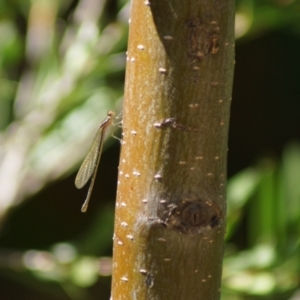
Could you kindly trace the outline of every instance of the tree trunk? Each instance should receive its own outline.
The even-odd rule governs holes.
[[[133,0],[132,5],[123,118],[123,142],[119,170],[119,181],[115,224],[112,296],[114,300],[129,299],[188,300],[203,299],[208,300],[220,298],[220,288],[225,227],[226,205],[225,198],[227,145],[230,103],[234,64],[234,1],[187,0],[183,1],[167,0]]]

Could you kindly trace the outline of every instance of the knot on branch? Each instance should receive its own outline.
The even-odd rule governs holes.
[[[162,129],[168,127],[169,127],[183,131],[197,132],[197,129],[192,127],[181,124],[177,122],[176,118],[166,118],[166,119],[156,122],[152,125],[158,129]]]
[[[218,53],[219,49],[219,42],[220,38],[219,33],[219,27],[216,21],[209,21],[208,19],[194,18],[187,21],[188,36],[188,48],[190,57],[197,61],[201,61],[201,60],[209,55]]]
[[[212,229],[220,225],[222,214],[221,210],[218,205],[214,202],[210,200],[196,199],[180,199],[177,203],[167,204],[165,205],[162,218],[161,218],[163,223],[167,227],[185,234],[196,235]]]

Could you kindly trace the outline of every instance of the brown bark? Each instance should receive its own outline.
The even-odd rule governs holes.
[[[233,76],[234,52],[234,1],[209,1],[201,0],[171,1],[157,0],[147,1],[133,0],[132,5],[123,118],[123,142],[119,170],[119,181],[115,225],[112,298],[116,300],[127,299],[183,299],[187,300],[204,299],[219,299],[225,226],[226,205],[225,200],[227,144],[230,102]]]

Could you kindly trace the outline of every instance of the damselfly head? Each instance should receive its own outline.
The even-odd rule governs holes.
[[[115,114],[116,113],[112,111],[108,111],[107,116],[109,117],[113,117]]]

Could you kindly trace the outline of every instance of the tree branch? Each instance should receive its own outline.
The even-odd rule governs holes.
[[[119,171],[119,186],[116,210],[114,245],[113,282],[112,293],[114,299],[219,299],[226,211],[225,196],[227,144],[229,114],[234,62],[234,1],[171,1],[154,0],[147,2],[133,0],[132,7],[125,92],[123,131],[124,136]]]

